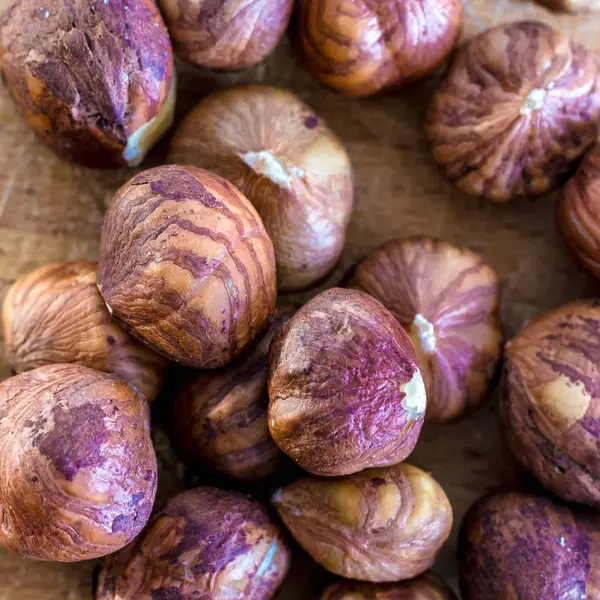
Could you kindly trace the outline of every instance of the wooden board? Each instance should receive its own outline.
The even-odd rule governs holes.
[[[502,322],[509,336],[528,318],[571,299],[598,294],[598,285],[573,267],[557,238],[553,222],[553,197],[498,206],[459,194],[441,175],[422,136],[424,113],[434,82],[410,87],[401,93],[364,100],[344,99],[320,88],[302,69],[285,41],[274,55],[253,71],[228,77],[182,70],[179,110],[183,113],[199,97],[217,87],[240,81],[259,80],[291,88],[316,109],[345,142],[355,165],[357,180],[357,205],[342,263],[327,284],[332,286],[359,259],[386,240],[406,234],[433,234],[480,251],[501,275],[503,286]],[[96,257],[103,210],[115,189],[132,175],[131,171],[95,171],[71,166],[55,158],[35,137],[21,121],[6,92],[0,86],[0,301],[12,281],[21,273],[53,260]],[[457,525],[469,504],[494,486],[513,483],[517,477],[499,442],[492,400],[468,420],[441,427],[427,426],[410,461],[432,472],[446,490],[454,506]],[[0,600],[91,600],[93,563],[66,565],[24,561],[0,550]],[[465,38],[501,21],[540,18],[582,43],[600,48],[600,16],[558,16],[522,0],[466,0]],[[291,576],[278,597],[282,600],[311,600],[321,587],[324,575],[300,554]],[[436,569],[455,585],[455,532],[442,553]],[[0,379],[9,376],[8,366],[0,355]],[[165,144],[154,153],[149,164],[161,162]],[[8,0],[0,0],[1,9]]]

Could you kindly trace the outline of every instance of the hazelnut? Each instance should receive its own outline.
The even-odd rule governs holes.
[[[434,562],[438,552],[448,537],[452,526],[452,508],[443,490],[431,476],[417,468],[404,463],[385,469],[371,469],[349,476],[337,478],[306,477],[276,492],[272,501],[283,522],[296,540],[319,564],[335,574],[348,578],[376,582],[388,582],[409,579],[426,571]]]
[[[267,332],[259,342],[249,353],[227,366],[214,371],[195,371],[189,374],[187,380],[175,397],[172,413],[172,440],[177,452],[189,465],[207,465],[216,471],[229,477],[248,483],[260,481],[277,473],[283,464],[283,454],[272,440],[269,432],[267,416],[268,406],[268,356],[270,343],[275,333],[293,314],[294,309],[279,309]]]
[[[465,248],[460,248],[440,240],[424,237],[414,237],[389,242],[376,250],[357,267],[351,285],[368,293],[383,303],[394,315],[410,336],[419,357],[428,397],[426,420],[442,422],[450,420],[479,405],[486,394],[500,356],[502,337],[499,328],[498,312],[499,296],[498,275],[484,261],[480,255]]]
[[[302,307],[275,335],[270,349],[269,410],[269,426],[272,437],[279,447],[305,470],[318,475],[334,476],[351,474],[367,468],[392,465],[405,459],[415,447],[423,422],[426,406],[425,386],[411,341],[392,314],[379,302],[361,291],[333,288],[318,295]]]
[[[424,77],[434,72],[449,55],[460,37],[463,11],[461,0],[394,0],[386,2],[355,2],[351,0],[300,0],[298,7],[299,42],[308,69],[321,83],[347,96],[365,96]]]
[[[13,377],[0,384],[0,517],[0,544],[25,557],[66,562],[95,558],[114,552],[129,543],[145,526],[151,511],[156,491],[156,460],[150,437],[148,403],[129,386],[114,376],[77,365],[49,365]]]
[[[600,0],[537,0],[540,4],[554,11],[570,13],[575,13],[592,12],[600,10]]]
[[[102,229],[98,286],[112,316],[139,339],[170,359],[195,368],[219,367],[232,361],[267,325],[275,309],[276,283],[273,247],[260,218],[248,200],[229,182],[216,175],[198,168],[172,165],[154,168],[138,174],[118,191],[107,211]]]
[[[311,286],[323,278],[335,267],[343,250],[346,232],[353,208],[353,174],[349,158],[340,141],[311,109],[292,93],[265,85],[245,85],[218,92],[203,100],[184,120],[171,145],[169,157],[171,162],[196,164],[221,175],[238,187],[251,201],[259,213],[274,244],[279,290],[290,292]]]
[[[181,493],[168,500],[164,507],[156,512],[147,528],[131,545],[106,560],[98,582],[97,600],[119,600],[123,599],[148,600],[170,599],[187,600],[223,600],[227,599],[270,600],[288,572],[291,553],[279,527],[259,503],[241,494],[208,487],[203,487]]]
[[[216,3],[209,0],[159,0],[159,5],[170,32],[175,51],[182,59],[201,67],[224,70],[236,70],[250,67],[260,62],[272,52],[284,34],[290,20],[294,0],[220,0]]]
[[[520,196],[538,195],[557,187],[568,175],[574,163],[596,139],[600,114],[600,92],[598,86],[598,59],[593,53],[567,39],[558,31],[543,23],[524,21],[500,25],[477,35],[461,47],[444,82],[434,95],[431,103],[426,131],[433,144],[434,156],[463,192],[502,202]]]
[[[41,4],[36,0],[14,0],[0,18],[0,67],[8,88],[30,127],[62,158],[93,167],[139,164],[150,149],[171,125],[176,95],[171,44],[165,27],[153,0],[131,0],[127,2],[46,0]]]
[[[469,510],[461,527],[459,543],[459,557],[461,590],[464,600],[523,600],[594,599],[600,597],[597,565],[600,558],[600,529],[597,517],[579,516],[567,508],[554,503],[547,498],[515,492],[505,492],[488,496],[478,502]]]
[[[574,301],[528,323],[507,346],[506,353],[504,387],[499,412],[506,439],[517,460],[546,487],[566,500],[600,507],[600,456],[597,449],[600,439],[599,415],[600,401],[596,386],[600,373],[598,350],[600,346],[600,301]]]
[[[101,371],[113,373],[140,392],[152,402],[161,390],[168,362],[134,339],[112,321],[96,285],[96,264],[89,262],[62,262],[48,265],[20,277],[9,290],[3,305],[2,319],[6,359],[17,374],[45,365],[61,363],[76,363]]]

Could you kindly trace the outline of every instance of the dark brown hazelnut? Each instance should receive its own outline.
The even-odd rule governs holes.
[[[225,367],[211,371],[197,371],[189,374],[187,380],[175,397],[172,413],[171,439],[178,454],[189,464],[196,466],[207,465],[219,473],[247,483],[257,482],[276,474],[284,463],[284,455],[270,437],[267,415],[269,401],[267,388],[269,347],[274,334],[294,313],[294,309],[279,309],[265,335],[249,353]]]
[[[548,8],[553,11],[571,13],[577,13],[594,12],[600,10],[600,2],[597,0],[538,0],[538,3]]]
[[[8,88],[30,127],[62,158],[93,167],[139,164],[148,152],[172,123],[176,92],[171,44],[165,27],[153,0],[130,0],[123,2],[96,0],[68,2],[64,0],[14,0],[0,18],[0,67]]]
[[[145,343],[170,359],[195,368],[209,368],[223,366],[237,357],[268,324],[276,305],[276,280],[273,247],[260,218],[251,204],[234,186],[221,177],[198,168],[172,165],[154,168],[138,174],[119,190],[107,211],[102,229],[100,259],[98,270],[98,286],[112,316],[128,330]]]
[[[17,374],[45,365],[61,363],[76,363],[101,371],[113,373],[140,392],[151,402],[160,392],[166,371],[167,361],[133,338],[112,321],[96,285],[96,264],[91,262],[64,262],[47,265],[20,277],[9,290],[3,304],[2,319],[6,359]]]
[[[600,561],[600,521],[597,516],[577,515],[567,508],[554,503],[547,498],[515,492],[505,492],[488,496],[476,503],[467,514],[461,528],[459,544],[459,557],[461,590],[464,600],[524,600],[600,599],[600,581],[598,577],[598,565]]]
[[[502,338],[498,320],[499,287],[498,276],[479,254],[439,240],[423,237],[415,237],[389,242],[376,250],[357,267],[351,286],[369,293],[383,303],[394,315],[410,336],[419,357],[427,392],[427,420],[442,422],[450,420],[479,405],[486,395],[501,353]]]
[[[243,600],[270,600],[288,572],[291,553],[279,527],[259,503],[239,493],[222,491],[216,488],[204,487],[184,492],[172,497],[165,506],[156,512],[147,528],[131,545],[106,560],[98,582],[97,600]]]
[[[475,36],[460,48],[445,80],[432,98],[426,131],[433,144],[434,156],[444,168],[448,177],[467,193],[501,202],[520,196],[538,195],[555,188],[567,177],[575,161],[595,142],[600,118],[600,92],[598,84],[598,57],[579,44],[573,43],[552,27],[539,22],[524,21],[500,25]]]
[[[506,353],[504,385],[499,411],[506,439],[517,460],[546,487],[566,500],[600,507],[600,455],[597,450],[600,439],[600,399],[597,384],[600,374],[600,302],[590,300],[570,303],[529,322],[507,345]]]
[[[424,77],[434,72],[449,55],[460,37],[463,11],[460,0],[395,0],[383,2],[356,2],[352,0],[300,0],[298,6],[298,24],[300,45],[308,70],[323,84],[343,94],[351,96],[365,96]]]
[[[148,403],[129,386],[114,376],[77,365],[49,365],[11,378],[0,384],[0,514],[0,544],[25,557],[66,562],[95,558],[117,551],[131,541],[145,527],[153,505],[157,485],[156,460],[150,437]]]
[[[198,165],[221,175],[238,187],[251,201],[259,213],[274,244],[279,290],[292,291],[311,286],[326,276],[336,265],[344,248],[346,231],[353,208],[353,173],[349,158],[342,144],[310,107],[290,92],[264,85],[245,85],[218,92],[205,99],[193,109],[179,129],[172,142],[169,156],[170,162]]]
[[[220,0],[216,3],[211,0],[159,0],[159,5],[168,27],[177,55],[189,62],[202,67],[223,70],[235,70],[247,68],[257,64],[270,54],[283,36],[290,20],[294,0]]]
[[[273,438],[280,448],[305,470],[313,474],[329,476],[346,475],[368,468],[392,465],[405,459],[415,447],[423,422],[426,408],[426,393],[416,354],[409,338],[393,315],[379,301],[360,291],[334,288],[320,294],[307,303],[278,331],[271,345],[269,391],[269,427]]]
[[[334,573],[347,578],[376,582],[390,582],[413,578],[432,566],[440,549],[450,534],[453,519],[451,506],[445,493],[432,477],[418,468],[403,463],[386,469],[371,469],[350,476],[335,478],[306,477],[276,492],[272,501],[280,517],[297,542],[322,566]]]

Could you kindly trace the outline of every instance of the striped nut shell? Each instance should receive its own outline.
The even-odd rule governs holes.
[[[3,304],[2,319],[6,360],[18,374],[44,365],[62,363],[76,363],[101,371],[113,373],[139,391],[150,401],[154,400],[160,391],[166,374],[167,361],[139,342],[114,323],[97,288],[96,277],[97,264],[90,262],[60,262],[41,267],[18,278],[8,292]]]
[[[230,183],[218,176],[198,168],[172,165],[154,168],[138,174],[118,191],[106,214],[102,230],[98,282],[99,289],[113,317],[143,342],[174,361],[196,368],[219,367],[232,361],[268,324],[275,309],[276,297],[276,280],[273,247],[260,218],[248,200]]]
[[[235,70],[247,68],[257,64],[270,54],[283,36],[289,23],[293,7],[293,0],[159,0],[158,2],[170,32],[176,54],[183,59],[193,64],[206,68],[224,70]]]
[[[130,387],[115,376],[77,365],[49,365],[11,378],[0,384],[0,512],[0,544],[24,557],[66,562],[96,558],[115,552],[130,542],[145,527],[153,505],[157,483],[156,460],[150,436],[148,403]]]
[[[600,302],[593,300],[582,300],[565,305],[528,323],[507,345],[505,367],[504,387],[499,412],[506,439],[517,460],[547,488],[566,500],[600,507],[600,455],[597,450],[600,439],[600,392],[597,384],[600,379]]]
[[[279,527],[264,508],[257,502],[239,493],[222,491],[216,488],[204,487],[183,492],[173,497],[155,514],[145,531],[128,547],[107,559],[100,574],[96,596],[97,600],[121,600],[125,599],[148,600],[172,599],[183,600],[270,600],[287,574],[291,557],[291,553]]]
[[[360,291],[334,288],[318,295],[301,308],[276,334],[270,349],[269,410],[269,427],[273,438],[280,448],[305,470],[314,474],[328,476],[346,475],[368,468],[392,465],[405,459],[414,448],[422,426],[426,407],[426,393],[416,354],[409,338],[393,315],[377,300]]]
[[[440,549],[450,534],[453,518],[451,505],[444,491],[432,477],[418,468],[403,463],[386,469],[371,469],[350,476],[335,478],[305,477],[276,492],[272,501],[282,521],[296,540],[321,566],[342,577],[373,582],[390,582],[413,578],[432,566]]]
[[[290,92],[269,86],[253,84],[240,86],[214,93],[199,103],[184,120],[172,142],[169,155],[170,162],[181,164],[196,164],[219,174],[238,187],[251,201],[261,216],[274,245],[277,268],[278,286],[281,291],[294,291],[314,285],[334,268],[344,248],[346,232],[353,208],[353,174],[349,156],[340,141],[310,107]]]
[[[345,95],[352,96],[365,96],[427,76],[437,69],[449,55],[460,37],[463,13],[462,2],[458,0],[394,0],[383,2],[375,2],[364,0],[300,0],[298,6],[298,30],[300,45],[308,70],[323,84]]]
[[[499,289],[498,275],[477,253],[439,240],[425,237],[412,237],[388,242],[370,254],[356,269],[351,286],[369,293],[383,303],[394,315],[408,333],[417,351],[424,377],[428,400],[426,420],[443,422],[456,418],[480,404],[487,393],[501,353],[502,338],[498,319]]]
[[[435,158],[461,190],[476,196],[482,196],[501,202],[520,196],[538,195],[555,188],[569,175],[574,163],[596,140],[600,115],[600,92],[598,84],[598,60],[595,54],[572,42],[552,27],[539,22],[524,21],[499,25],[471,39],[459,50],[446,78],[434,95],[430,107],[426,132],[432,143]]]

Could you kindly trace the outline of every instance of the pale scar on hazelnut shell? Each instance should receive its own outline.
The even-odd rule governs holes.
[[[437,345],[435,328],[433,324],[420,314],[416,314],[413,323],[413,327],[416,331],[423,351],[427,354],[431,354],[435,352]]]
[[[521,106],[520,114],[526,116],[530,115],[533,112],[542,108],[547,94],[547,89],[535,88],[528,94],[522,107]],[[552,89],[553,85],[549,84],[547,88],[548,90]]]
[[[565,422],[571,427],[584,417],[593,398],[587,392],[583,383],[579,381],[574,382],[561,373],[556,379],[538,387],[531,392],[541,411],[554,423],[560,426]]]
[[[426,409],[426,392],[424,382],[420,371],[416,370],[409,381],[400,387],[401,390],[405,395],[401,402],[402,406],[408,415],[408,422],[416,421],[421,419],[425,413]]]
[[[261,150],[256,152],[248,152],[240,156],[242,159],[255,173],[266,177],[276,184],[291,189],[294,176],[300,178],[306,177],[306,172],[295,167],[291,167],[286,165],[269,150]]]

